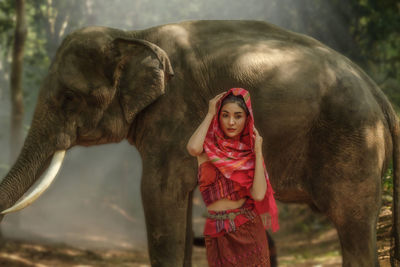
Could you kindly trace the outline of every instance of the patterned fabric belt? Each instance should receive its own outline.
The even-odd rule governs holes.
[[[235,221],[234,220],[238,215],[242,214],[251,220],[255,218],[257,216],[255,211],[242,206],[241,208],[237,209],[234,210],[236,211],[211,211],[214,213],[207,212],[207,218],[215,220],[217,232],[221,232],[224,227],[224,220],[229,220],[230,230],[234,232],[236,229]]]
[[[220,219],[218,220],[224,219],[228,219],[233,220],[236,216],[241,214],[245,214],[247,212],[244,210],[239,210],[241,211],[228,213],[222,214],[213,214],[207,213],[207,218],[216,219]]]

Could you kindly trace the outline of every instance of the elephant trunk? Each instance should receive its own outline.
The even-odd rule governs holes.
[[[44,141],[43,135],[39,134],[31,128],[19,156],[9,172],[0,184],[0,212],[10,207],[23,195],[48,167],[51,159],[55,151],[54,147],[50,144],[49,140]],[[28,202],[32,202],[30,199]]]
[[[0,214],[5,214],[17,211],[23,209],[31,204],[44,193],[54,180],[62,164],[65,154],[65,150],[61,150],[56,152],[53,157],[50,165],[45,175],[40,182],[31,193],[10,208],[7,209],[1,212]]]

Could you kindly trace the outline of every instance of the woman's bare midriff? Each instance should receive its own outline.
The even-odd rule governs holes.
[[[216,211],[221,211],[230,209],[234,209],[238,208],[242,206],[246,200],[245,198],[240,199],[235,201],[224,198],[214,202],[208,206],[207,205],[207,210]],[[197,155],[198,162],[198,166],[199,166],[204,162],[208,161],[209,159],[205,152],[201,153],[198,157]]]
[[[207,205],[207,210],[214,211],[221,211],[225,210],[232,209],[240,208],[244,203],[246,199],[245,198],[235,201],[224,198],[214,202],[208,206]]]

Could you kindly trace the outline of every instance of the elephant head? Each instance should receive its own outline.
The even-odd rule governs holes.
[[[168,56],[161,48],[147,41],[135,38],[134,34],[114,29],[99,27],[87,27],[70,34],[64,40],[58,50],[40,90],[39,96],[29,132],[19,156],[9,172],[0,185],[0,209],[5,213],[17,210],[32,202],[38,195],[31,196],[19,202],[8,210],[29,188],[46,169],[53,170],[48,172],[50,177],[42,180],[45,184],[38,187],[45,188],[56,174],[57,170],[49,166],[54,154],[61,162],[64,152],[73,146],[78,145],[88,146],[107,143],[119,142],[128,136],[128,132],[137,114],[159,97],[164,94],[166,81],[174,75]],[[44,190],[40,189],[39,194]]]

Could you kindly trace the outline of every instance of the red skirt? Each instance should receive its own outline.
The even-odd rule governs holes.
[[[215,237],[205,236],[205,241],[208,263],[210,267],[226,267],[231,266],[242,267],[251,267],[255,266],[266,267],[270,267],[269,251],[266,233],[259,214],[252,219],[241,225],[233,232],[227,233],[221,236]]]

